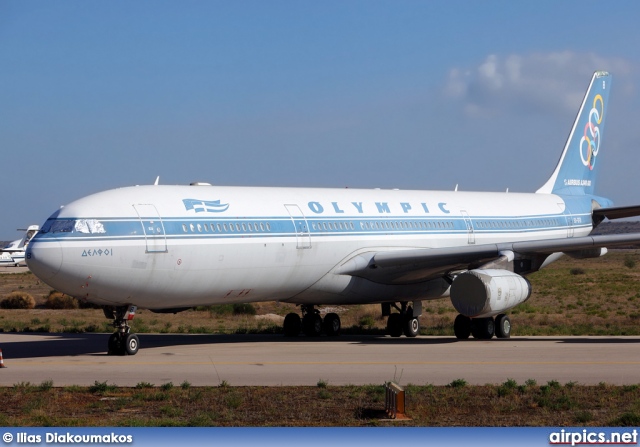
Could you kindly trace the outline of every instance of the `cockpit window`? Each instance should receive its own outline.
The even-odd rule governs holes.
[[[54,233],[65,232],[69,232],[73,231],[75,221],[71,220],[48,220],[43,226],[40,232],[47,233],[49,232]]]
[[[95,219],[80,219],[75,221],[74,229],[76,232],[96,234],[97,233],[106,233],[105,229],[102,223]]]
[[[101,222],[95,219],[61,220],[53,219],[46,222],[41,230],[42,233],[65,233],[74,232],[90,234],[106,233],[104,226]]]

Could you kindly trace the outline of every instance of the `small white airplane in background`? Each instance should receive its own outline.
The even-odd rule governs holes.
[[[598,257],[606,253],[606,247],[640,242],[640,233],[605,236],[587,236],[603,220],[640,215],[640,206],[613,208],[611,200],[595,195],[596,178],[602,154],[601,139],[612,77],[606,72],[595,72],[560,159],[549,180],[535,193],[236,187],[203,185],[179,186],[150,185],[116,189],[94,194],[73,202],[53,213],[27,248],[27,264],[33,273],[59,291],[104,306],[106,316],[113,319],[116,330],[108,340],[109,354],[136,354],[140,343],[128,324],[138,306],[161,312],[174,312],[201,305],[279,300],[300,305],[302,316],[291,312],[284,320],[284,335],[338,335],[341,319],[333,312],[321,318],[317,305],[380,303],[391,336],[417,336],[423,301],[449,297],[459,313],[453,326],[457,339],[510,337],[512,324],[505,312],[528,299],[532,288],[524,276],[540,269],[565,254],[578,259]]]
[[[25,235],[20,239],[11,242],[6,246],[0,249],[0,266],[14,265],[12,266],[26,265],[25,258],[25,250],[31,240],[39,230],[39,225],[31,225],[26,229],[18,229],[18,231],[25,231]]]

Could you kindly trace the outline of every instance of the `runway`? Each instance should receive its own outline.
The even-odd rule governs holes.
[[[584,384],[640,384],[640,337],[519,337],[510,339],[485,341],[474,340],[458,341],[451,337],[420,337],[413,339],[376,336],[350,336],[289,339],[279,335],[184,335],[140,334],[141,349],[137,355],[128,357],[106,356],[107,334],[44,334],[0,333],[0,343],[6,368],[0,370],[0,386],[10,386],[23,382],[38,384],[51,379],[55,386],[92,385],[97,381],[122,386],[134,386],[142,381],[158,385],[170,382],[177,385],[186,381],[195,386],[216,386],[224,381],[233,386],[266,386],[315,385],[321,380],[331,385],[381,384],[392,379],[401,383],[445,385],[456,379],[463,379],[472,384],[501,383],[510,378],[522,383],[528,379],[534,379],[541,384],[551,380]]]

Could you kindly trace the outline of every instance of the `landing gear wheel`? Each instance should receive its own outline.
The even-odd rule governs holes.
[[[324,331],[327,336],[335,336],[339,335],[340,331],[341,325],[340,317],[335,313],[328,313],[324,318],[323,323]]]
[[[312,337],[316,337],[321,335],[322,329],[322,319],[319,314],[316,313],[306,314],[302,321],[302,328],[305,335]]]
[[[406,315],[403,327],[403,331],[406,336],[411,338],[415,337],[419,334],[420,328],[420,324],[418,318],[414,317],[411,315]]]
[[[495,334],[497,338],[510,338],[511,332],[511,323],[509,317],[505,314],[499,314],[495,319]]]
[[[114,320],[113,325],[117,330],[109,337],[108,344],[108,355],[135,355],[139,349],[139,340],[137,336],[129,331],[131,328],[128,323],[134,318],[137,307],[133,305],[130,306],[102,307],[106,317]]]
[[[294,337],[299,335],[301,329],[301,325],[302,325],[300,316],[296,313],[290,313],[285,316],[283,327],[283,332],[286,337]]]
[[[108,355],[124,355],[124,346],[121,339],[120,334],[116,332],[110,335],[108,342]]]
[[[134,355],[138,352],[139,346],[139,339],[137,335],[135,334],[127,334],[125,344],[124,343],[125,353],[128,355]]]
[[[457,339],[468,339],[471,333],[471,319],[468,317],[460,314],[455,318],[454,325],[454,333]]]
[[[387,324],[387,330],[390,336],[395,337],[401,337],[403,330],[403,319],[400,313],[393,313],[388,317]]]
[[[476,339],[487,340],[491,339],[494,335],[495,329],[495,324],[493,318],[490,317],[486,318],[482,318],[472,319],[471,332]]]

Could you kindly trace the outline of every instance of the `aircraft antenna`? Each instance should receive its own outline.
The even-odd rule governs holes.
[[[157,186],[159,184],[159,180],[160,176],[157,176],[157,177],[154,183],[154,186]]]

